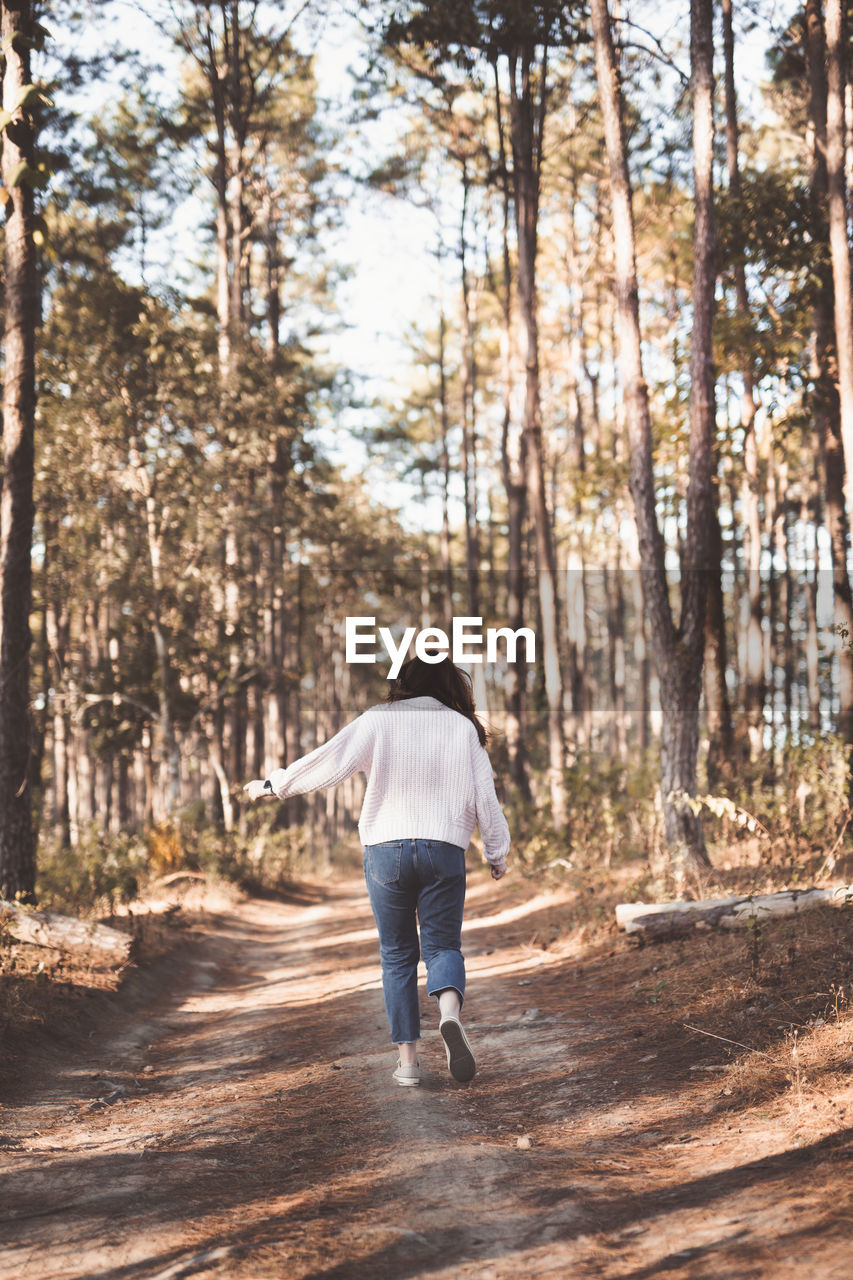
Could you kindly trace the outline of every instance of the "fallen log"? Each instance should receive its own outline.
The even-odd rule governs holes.
[[[127,963],[133,939],[127,934],[110,927],[53,913],[37,911],[13,902],[0,900],[0,927],[20,941],[64,951],[89,953],[113,957],[121,963]]]
[[[184,882],[200,883],[205,885],[209,883],[208,878],[205,874],[186,870],[182,870],[161,876],[152,882],[153,887],[161,888],[169,888],[179,883]]]
[[[853,885],[842,885],[831,889],[790,890],[772,894],[732,896],[693,902],[643,903],[619,904],[616,908],[616,924],[628,933],[641,933],[650,937],[669,937],[680,936],[695,930],[714,927],[735,928],[775,915],[793,915],[820,905],[841,905],[853,901]]]

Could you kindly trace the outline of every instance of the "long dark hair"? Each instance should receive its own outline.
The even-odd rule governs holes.
[[[405,700],[420,696],[430,696],[469,719],[474,725],[481,745],[485,747],[487,739],[486,730],[476,714],[470,676],[445,656],[437,663],[427,663],[415,656],[404,663],[386,698],[386,702]]]

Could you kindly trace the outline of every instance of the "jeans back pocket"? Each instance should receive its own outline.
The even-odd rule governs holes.
[[[399,881],[401,869],[402,844],[397,841],[365,846],[365,864],[368,875],[377,883],[389,885]]]
[[[447,842],[429,841],[426,844],[426,852],[436,880],[460,878],[465,875],[465,849]]]

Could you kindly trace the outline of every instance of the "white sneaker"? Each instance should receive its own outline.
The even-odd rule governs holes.
[[[397,1066],[392,1075],[397,1084],[403,1086],[419,1086],[421,1083],[421,1070],[419,1064],[403,1064],[398,1060]]]
[[[459,1082],[468,1082],[475,1076],[476,1066],[472,1049],[459,1019],[453,1015],[447,1015],[440,1021],[439,1030],[445,1043],[448,1067],[452,1076]]]

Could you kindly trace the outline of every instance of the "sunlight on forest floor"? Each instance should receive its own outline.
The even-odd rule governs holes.
[[[475,1087],[448,1086],[433,1002],[423,999],[423,1088],[402,1099],[389,1080],[393,1058],[382,1016],[377,945],[361,880],[321,877],[288,886],[279,900],[250,898],[223,886],[177,881],[132,905],[141,954],[116,991],[119,975],[78,970],[55,955],[40,973],[25,968],[25,947],[5,947],[1,991],[19,990],[18,1006],[3,1011],[10,1061],[0,1075],[3,1091],[43,1089],[43,1099],[1,1109],[20,1172],[16,1204],[38,1189],[78,1202],[90,1273],[129,1264],[153,1274],[190,1254],[227,1280],[258,1280],[273,1274],[510,1277],[667,1275],[692,1280],[691,1257],[722,1249],[734,1269],[715,1274],[787,1275],[776,1263],[792,1215],[835,1263],[844,1197],[825,1199],[830,1178],[842,1178],[853,1111],[853,1022],[849,1010],[853,924],[849,910],[829,909],[767,922],[758,934],[713,931],[645,946],[615,930],[610,908],[638,867],[599,873],[596,896],[607,908],[596,923],[587,906],[592,873],[515,871],[498,885],[473,866],[464,944],[470,981],[465,1017],[479,1057]],[[82,1262],[55,1250],[71,1219],[46,1215],[26,1247],[49,1251],[57,1276],[78,1277]],[[75,1159],[115,1161],[109,1205],[70,1185]],[[100,1214],[110,1211],[138,1224],[127,1235],[99,1228]],[[175,1209],[189,1177],[193,1187],[193,1229]],[[33,1073],[10,1083],[8,1071],[28,1061]],[[93,1047],[107,1033],[112,1059]],[[108,1104],[98,1100],[106,1085],[119,1091]]]

